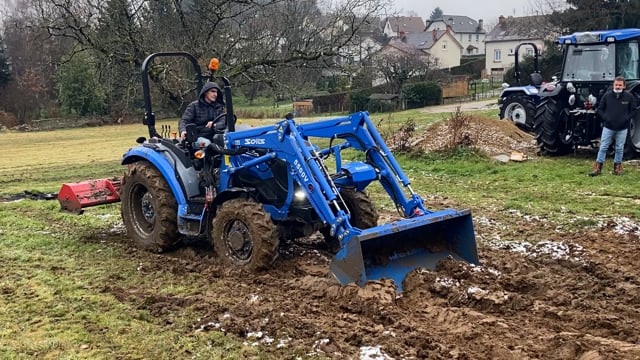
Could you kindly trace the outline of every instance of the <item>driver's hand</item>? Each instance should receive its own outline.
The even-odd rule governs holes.
[[[181,140],[185,140],[186,138],[186,131],[184,131],[180,134]]]
[[[207,128],[212,128],[213,126],[213,121],[209,121],[206,125]]]

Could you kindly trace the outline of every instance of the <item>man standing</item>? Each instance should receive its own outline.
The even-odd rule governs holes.
[[[601,174],[607,151],[612,142],[615,141],[614,165],[613,174],[618,175],[623,174],[622,163],[624,147],[631,118],[633,116],[636,104],[634,96],[625,89],[626,85],[623,77],[618,76],[614,80],[612,90],[608,91],[603,95],[598,108],[598,114],[603,121],[603,126],[598,154],[590,176],[596,176]]]

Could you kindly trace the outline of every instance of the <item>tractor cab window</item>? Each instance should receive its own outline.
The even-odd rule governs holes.
[[[562,81],[612,81],[615,77],[615,47],[607,44],[598,44],[596,45],[586,45],[570,46],[567,51],[565,64],[562,76]]]
[[[638,69],[639,59],[638,42],[631,42],[627,43],[616,43],[616,59],[617,69],[616,74],[622,76],[626,79],[638,79],[639,75]]]

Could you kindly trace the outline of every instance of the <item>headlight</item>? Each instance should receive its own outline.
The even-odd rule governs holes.
[[[301,201],[305,199],[306,197],[306,193],[302,190],[296,190],[294,194],[294,199],[297,201]]]

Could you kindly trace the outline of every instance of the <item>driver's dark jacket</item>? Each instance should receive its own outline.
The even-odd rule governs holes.
[[[630,92],[623,90],[621,93],[617,94],[610,90],[603,95],[598,108],[598,113],[603,120],[603,126],[611,130],[616,131],[627,129],[629,127],[631,118],[634,114],[636,105],[634,96]]]
[[[199,95],[199,99],[190,103],[185,110],[179,122],[179,133],[186,131],[187,124],[194,123],[196,126],[198,136],[207,138],[211,140],[216,132],[223,132],[226,127],[226,120],[224,116],[210,128],[205,127],[207,123],[216,119],[216,117],[224,113],[224,103],[222,91],[218,85],[214,82],[206,82],[202,88]],[[215,103],[209,104],[204,99],[204,94],[214,87],[218,93]]]

